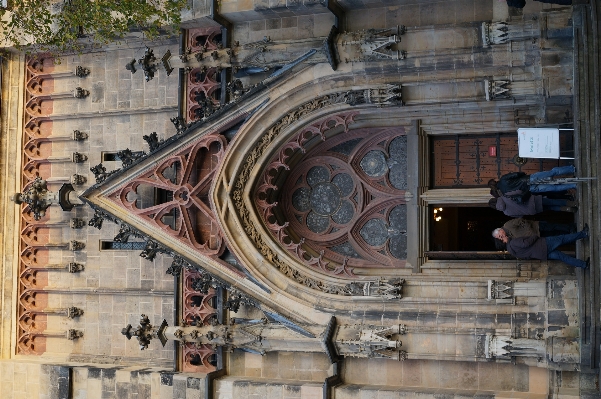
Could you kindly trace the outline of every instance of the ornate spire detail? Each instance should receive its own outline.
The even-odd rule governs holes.
[[[89,91],[80,87],[76,87],[74,90],[73,95],[75,98],[83,98],[87,97],[90,93]]]
[[[88,134],[79,130],[75,130],[73,131],[73,135],[72,137],[74,141],[81,141],[85,140],[89,137]]]
[[[486,100],[489,101],[500,99],[508,99],[512,98],[511,91],[511,82],[508,80],[484,80],[486,93]]]
[[[85,220],[81,218],[71,218],[70,223],[70,227],[73,229],[78,229],[83,228],[86,224]]]
[[[101,183],[104,181],[111,175],[118,171],[119,169],[111,171],[112,172],[107,172],[106,168],[101,163],[89,169],[95,175],[96,183]]]
[[[90,73],[90,69],[77,65],[74,74],[78,77],[82,78],[88,76]]]
[[[50,205],[58,203],[58,194],[51,192],[47,189],[47,182],[39,177],[36,177],[27,190],[22,193],[16,193],[11,199],[18,205],[24,203],[28,204],[35,220],[40,220],[44,215],[45,217],[46,210]]]

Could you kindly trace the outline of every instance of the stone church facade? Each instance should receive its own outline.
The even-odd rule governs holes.
[[[182,36],[149,43],[133,34],[121,43],[59,59],[10,53],[2,59],[2,301],[0,378],[3,398],[275,398],[553,398],[596,397],[599,393],[599,255],[598,185],[592,181],[578,191],[581,209],[570,222],[590,225],[593,239],[572,249],[582,258],[591,257],[591,270],[575,270],[560,262],[520,260],[491,248],[490,226],[508,220],[489,209],[487,181],[512,171],[535,172],[571,161],[522,159],[517,155],[517,128],[547,126],[568,129],[560,144],[574,152],[579,172],[597,177],[599,87],[597,38],[599,3],[593,0],[563,7],[530,1],[523,10],[509,9],[505,3],[490,0],[300,1],[193,1],[184,13]],[[565,222],[571,215],[551,216]]]

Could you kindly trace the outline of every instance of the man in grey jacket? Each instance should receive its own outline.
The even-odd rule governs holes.
[[[506,234],[499,240],[506,244],[507,252],[519,259],[532,259],[545,260],[549,259],[562,261],[572,266],[586,269],[590,262],[590,257],[585,261],[572,257],[558,250],[559,246],[572,243],[583,238],[588,238],[589,234],[589,229],[586,223],[582,231],[575,233],[541,238],[537,236],[529,236],[510,239]]]
[[[575,225],[551,223],[543,221],[534,221],[521,218],[516,218],[505,223],[502,228],[495,229],[492,234],[494,238],[501,240],[504,235],[507,235],[510,239],[515,238],[531,236],[547,237],[550,236],[568,234],[575,232]]]

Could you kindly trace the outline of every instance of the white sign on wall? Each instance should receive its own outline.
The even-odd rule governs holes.
[[[548,158],[559,159],[560,157],[559,138],[559,129],[555,128],[518,128],[518,139],[519,157],[526,158]]]

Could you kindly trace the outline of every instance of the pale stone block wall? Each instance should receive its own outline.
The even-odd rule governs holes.
[[[84,315],[73,320],[54,315],[47,317],[47,331],[60,332],[73,328],[84,332],[83,338],[73,341],[55,337],[47,338],[46,355],[60,360],[73,354],[72,360],[103,363],[141,363],[153,361],[157,364],[171,365],[173,360],[173,345],[169,344],[164,348],[153,344],[147,351],[140,351],[137,342],[129,342],[119,333],[126,324],[137,325],[141,313],[149,315],[153,324],[159,324],[164,317],[173,323],[173,302],[174,278],[164,273],[171,261],[159,256],[152,263],[138,256],[140,251],[100,251],[100,240],[112,241],[120,226],[107,221],[101,231],[89,226],[75,230],[63,225],[48,227],[49,243],[68,243],[71,239],[86,243],[85,250],[74,252],[53,248],[48,251],[49,264],[80,263],[86,265],[83,272],[71,274],[64,271],[38,272],[47,275],[48,308],[78,307],[84,310]],[[145,82],[142,71],[133,75],[125,69],[125,63],[143,56],[144,46],[84,54],[80,56],[66,56],[55,67],[53,73],[72,72],[78,64],[91,70],[88,77],[58,76],[54,78],[54,93],[70,93],[78,86],[90,91],[90,96],[81,100],[72,97],[53,99],[51,117],[53,123],[52,136],[70,136],[75,128],[90,135],[86,141],[52,140],[52,157],[69,157],[76,151],[86,155],[89,161],[77,164],[68,161],[51,163],[52,178],[67,178],[75,173],[85,176],[88,182],[76,189],[84,189],[96,182],[89,168],[102,162],[101,151],[115,152],[129,147],[132,151],[149,150],[141,136],[156,131],[160,138],[166,138],[176,133],[169,119],[177,114],[179,80],[177,72],[168,77],[160,70],[150,82]],[[49,209],[50,223],[68,222],[71,217],[81,217],[87,222],[93,214],[89,207],[77,208],[67,213],[56,206]],[[177,54],[179,50],[176,44],[153,47],[158,57],[168,49]],[[120,162],[105,162],[106,169],[111,170],[121,167]],[[63,182],[49,183],[50,190],[57,191]]]
[[[2,360],[0,363],[0,383],[1,395],[3,399],[38,398],[45,388],[40,379],[41,371],[41,364],[31,363],[20,361],[16,361]]]

